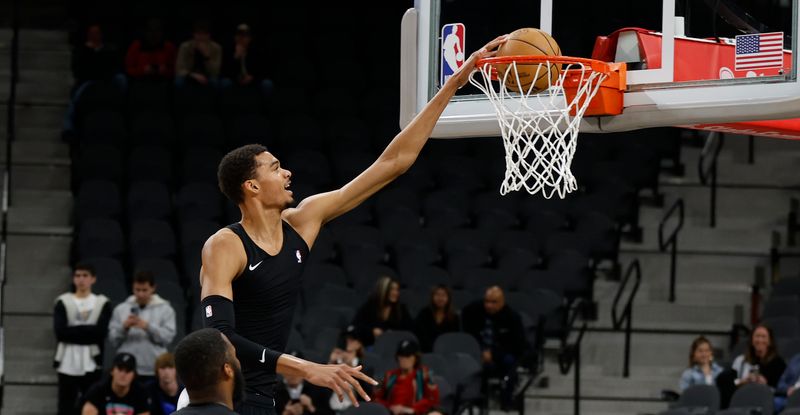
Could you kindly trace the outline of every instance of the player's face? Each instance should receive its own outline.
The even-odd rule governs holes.
[[[258,164],[255,180],[259,189],[258,197],[265,205],[274,206],[284,209],[293,203],[293,194],[290,188],[292,175],[290,171],[281,167],[279,160],[269,152],[265,152],[255,157]]]

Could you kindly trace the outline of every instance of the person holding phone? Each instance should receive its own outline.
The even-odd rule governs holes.
[[[168,302],[157,295],[154,274],[148,271],[138,272],[134,277],[132,286],[133,294],[115,308],[109,325],[109,339],[118,352],[126,352],[136,356],[138,379],[144,385],[155,380],[155,364],[157,357],[166,352],[176,333],[176,324],[175,311]]]

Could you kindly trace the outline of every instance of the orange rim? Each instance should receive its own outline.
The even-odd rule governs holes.
[[[611,64],[602,61],[591,59],[565,56],[549,55],[518,55],[516,56],[508,56],[484,58],[477,61],[476,66],[480,66],[502,64],[509,64],[515,62],[518,64],[536,64],[547,63],[574,64],[582,64],[585,70],[589,70],[609,74],[615,71]]]

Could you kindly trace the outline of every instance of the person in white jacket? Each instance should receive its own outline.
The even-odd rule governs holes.
[[[176,324],[175,311],[169,303],[156,294],[155,278],[152,272],[143,271],[136,274],[133,279],[133,295],[115,307],[109,325],[109,339],[113,346],[117,349],[117,353],[126,352],[135,356],[137,363],[137,372],[139,381],[143,384],[154,379],[154,364],[158,356],[167,351],[167,347],[175,337],[176,331]]]

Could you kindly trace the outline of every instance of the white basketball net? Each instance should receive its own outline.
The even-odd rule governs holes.
[[[589,104],[607,75],[587,68],[581,63],[557,64],[551,65],[548,61],[538,65],[533,79],[547,78],[549,89],[538,93],[534,90],[535,82],[530,84],[526,91],[514,92],[505,88],[506,80],[516,79],[516,85],[521,85],[516,62],[509,63],[503,73],[497,73],[497,81],[492,81],[492,64],[482,64],[471,74],[470,82],[486,94],[495,109],[504,141],[506,169],[505,177],[500,190],[501,195],[524,188],[531,194],[540,193],[549,200],[555,193],[562,199],[569,193],[577,189],[577,181],[569,169],[576,149],[576,142],[581,119]],[[579,77],[577,94],[569,103],[564,93],[563,82],[568,73],[573,77]],[[556,81],[552,82],[550,70],[554,66],[563,66]],[[532,67],[537,63],[519,63],[523,66]]]

